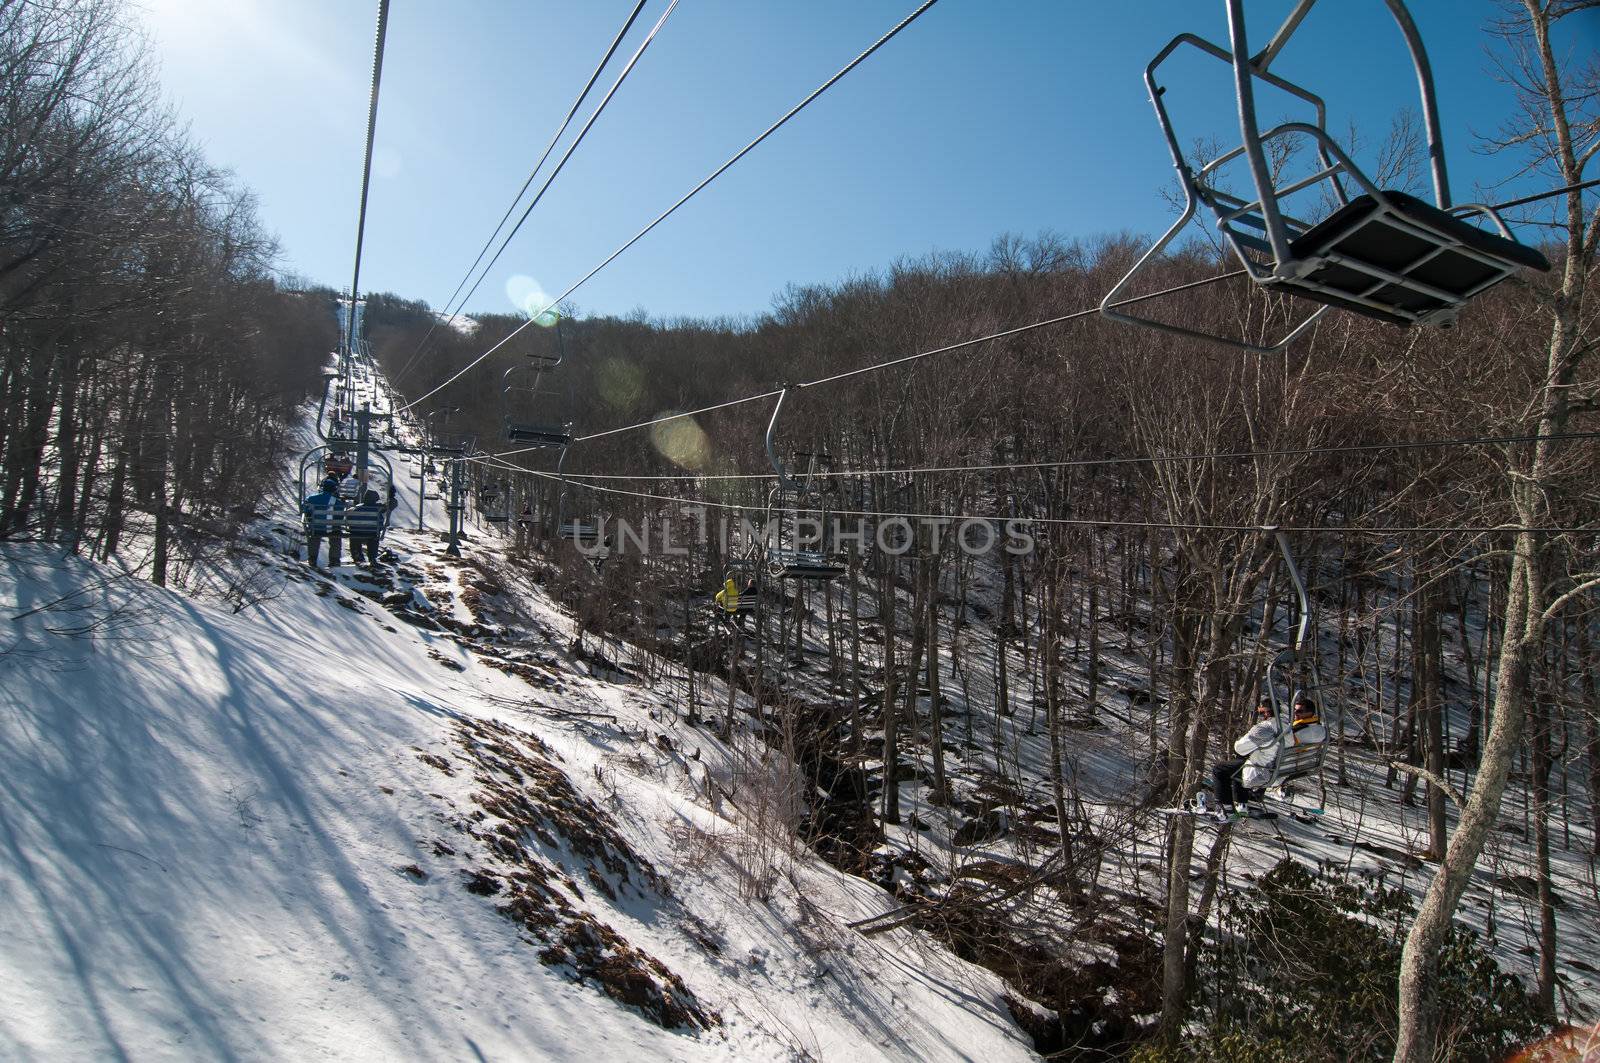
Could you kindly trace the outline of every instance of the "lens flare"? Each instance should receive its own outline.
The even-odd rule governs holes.
[[[679,467],[692,471],[698,471],[706,467],[711,458],[710,440],[705,433],[692,419],[685,418],[655,425],[652,429],[652,442],[660,454]]]
[[[615,412],[630,412],[636,409],[643,395],[644,387],[643,374],[633,363],[621,358],[606,358],[598,364],[595,374],[596,388],[603,402]]]
[[[551,300],[540,284],[530,276],[518,274],[508,278],[505,283],[505,292],[512,305],[525,314],[532,315],[538,314],[540,325],[553,325],[555,321],[554,312],[546,310]],[[543,319],[548,315],[548,323]]]

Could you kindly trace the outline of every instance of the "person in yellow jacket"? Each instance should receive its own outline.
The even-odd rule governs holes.
[[[724,588],[714,595],[714,603],[728,615],[738,615],[740,593],[733,579],[729,577],[725,582]]]

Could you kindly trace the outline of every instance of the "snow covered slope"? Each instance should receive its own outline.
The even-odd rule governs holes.
[[[1009,1013],[1000,981],[904,931],[864,939],[842,925],[887,908],[883,893],[799,853],[752,853],[739,838],[742,815],[706,778],[715,740],[683,749],[651,728],[667,701],[641,687],[600,683],[566,653],[568,623],[535,594],[531,624],[490,641],[503,648],[486,657],[450,623],[430,621],[411,596],[351,576],[329,581],[261,552],[277,590],[238,614],[34,546],[0,555],[0,1058],[10,1059],[529,1059],[1023,1059],[1034,1055]],[[492,594],[485,573],[442,557],[434,535],[390,536],[433,603],[455,609],[469,588]]]

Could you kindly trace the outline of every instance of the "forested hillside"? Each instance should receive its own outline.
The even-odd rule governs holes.
[[[1557,1015],[1586,959],[1566,973],[1552,866],[1600,847],[1592,812],[1600,777],[1595,645],[1597,410],[1591,298],[1600,213],[1577,191],[1537,215],[1552,268],[1480,297],[1454,329],[1402,329],[1334,313],[1284,356],[1261,356],[1086,316],[1140,253],[1135,239],[1001,238],[987,253],[908,261],[847,283],[791,289],[760,319],[730,322],[569,317],[559,329],[481,314],[475,331],[438,327],[424,306],[386,297],[370,303],[373,347],[400,393],[417,396],[438,433],[476,441],[479,493],[533,508],[553,549],[556,520],[610,520],[620,541],[597,578],[566,553],[567,596],[589,628],[655,650],[696,711],[694,671],[730,676],[754,697],[771,741],[806,777],[796,828],[843,866],[876,871],[904,897],[943,909],[965,887],[900,876],[931,814],[951,845],[1001,835],[1057,848],[1056,861],[1015,888],[1083,891],[1140,833],[1120,812],[1182,802],[1250,720],[1266,663],[1289,642],[1294,604],[1270,529],[1285,528],[1310,582],[1316,622],[1301,682],[1320,677],[1336,742],[1322,785],[1402,808],[1411,898],[1391,960],[1405,971],[1392,1036],[1414,1047],[1451,1007],[1428,1002],[1447,931],[1476,874],[1528,883],[1528,981],[1544,1014]],[[782,516],[762,438],[783,385],[788,391],[775,446],[790,468],[824,469],[810,513],[867,527],[843,580],[767,583],[754,637],[730,642],[695,607],[760,550],[717,526]],[[1564,70],[1544,48],[1550,12],[1503,24],[1523,81],[1525,112],[1497,148],[1559,184],[1577,182],[1593,149],[1592,66]],[[1171,1046],[1197,996],[1195,962],[1227,849],[1180,816],[1162,832],[1157,953],[1145,972]],[[1219,276],[1229,264],[1203,241],[1158,263],[1149,290],[1195,286],[1140,309],[1172,323],[1260,343],[1290,331],[1307,306]],[[505,443],[503,424],[531,417],[574,426],[559,482],[556,452]],[[990,527],[1025,518],[1035,550],[972,552],[957,534],[965,517]],[[1131,765],[1120,779],[1074,769],[1085,731],[1116,733]],[[1012,970],[1069,918],[1057,911],[1049,932],[1010,913],[978,934],[1007,941]],[[505,386],[514,365],[565,357],[532,398]],[[625,532],[669,527],[685,552],[629,548]],[[1495,862],[1502,830],[1526,841],[1515,872]],[[1031,775],[1009,727],[1047,746]],[[902,514],[912,531],[891,551],[874,532]],[[1416,159],[1395,180],[1421,182]],[[1212,1030],[1241,1020],[1218,1012]]]
[[[208,164],[160,99],[153,73],[120,3],[30,1],[0,4],[0,359],[0,540],[48,539],[106,557],[131,549],[159,584],[173,564],[189,564],[204,531],[212,542],[255,512],[277,473],[297,406],[319,390],[321,369],[335,339],[332,293],[289,291],[273,274],[274,241],[258,219],[250,194]]]

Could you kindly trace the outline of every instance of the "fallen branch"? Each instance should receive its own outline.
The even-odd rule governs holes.
[[[1426,781],[1444,793],[1458,809],[1464,807],[1464,801],[1450,786],[1447,782],[1425,768],[1395,760],[1390,760],[1388,765],[1398,771],[1416,776]]]

